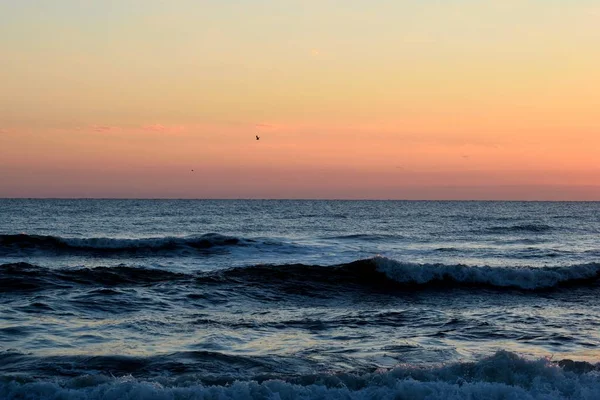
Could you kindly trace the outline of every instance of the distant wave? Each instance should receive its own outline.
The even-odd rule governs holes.
[[[116,374],[116,378],[108,373],[80,375],[69,378],[18,378],[4,375],[0,380],[0,398],[40,400],[64,398],[75,399],[134,399],[150,398],[158,400],[167,399],[343,399],[407,399],[424,400],[461,399],[584,400],[595,399],[600,391],[600,377],[596,371],[598,367],[588,363],[578,363],[567,360],[552,362],[546,359],[528,360],[506,351],[499,351],[494,355],[476,362],[466,362],[442,366],[422,367],[411,365],[401,365],[393,369],[362,373],[297,373],[291,376],[268,374],[251,379],[241,379],[232,382],[228,375],[222,384],[217,380],[205,380],[210,374],[179,376],[133,377],[128,374]],[[195,355],[197,361],[210,361],[242,367],[241,372],[257,364],[248,358],[242,360],[238,357],[222,356],[209,353]],[[148,360],[120,357],[119,364],[127,364],[126,370],[134,370],[136,366],[143,369],[149,364]],[[91,369],[96,371],[99,363],[116,361],[101,357],[89,359]],[[175,357],[168,366],[176,370],[179,365],[185,370],[189,367],[190,361],[178,361]],[[276,364],[285,371],[285,362]],[[108,363],[107,372],[112,371]]]
[[[457,248],[453,247],[439,247],[441,248],[436,248],[435,251],[440,252],[457,252],[461,251]]]
[[[496,234],[525,232],[538,233],[543,233],[548,232],[554,229],[554,228],[548,225],[542,224],[519,224],[521,225],[501,226],[496,226],[487,228],[482,232],[488,233],[492,233]]]
[[[568,266],[535,268],[531,267],[498,267],[437,264],[419,264],[405,263],[382,257],[378,257],[335,266],[324,266],[297,264],[275,265],[258,265],[206,272],[187,274],[162,270],[123,266],[67,269],[53,269],[22,263],[0,265],[0,290],[7,291],[37,290],[76,285],[99,285],[108,286],[131,285],[145,285],[163,282],[177,283],[185,280],[196,285],[240,285],[250,288],[280,289],[301,294],[305,288],[319,288],[335,291],[348,286],[392,290],[415,290],[457,287],[511,289],[532,291],[553,289],[564,287],[594,285],[600,282],[600,263],[579,264]]]
[[[406,238],[402,235],[386,234],[347,234],[349,235],[329,236],[323,238],[325,239],[348,240],[375,241],[373,242],[396,240],[400,240]]]
[[[5,235],[0,235],[0,254],[8,254],[16,252],[36,252],[75,253],[121,253],[144,252],[162,252],[188,250],[200,251],[218,247],[235,246],[247,246],[256,242],[252,240],[227,236],[214,233],[202,234],[204,235],[185,237],[167,237],[132,239],[98,238],[68,238],[53,236],[19,234]]]

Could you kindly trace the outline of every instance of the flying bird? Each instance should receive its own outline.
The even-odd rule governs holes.
[[[257,134],[256,136],[256,140],[259,140],[260,138]]]

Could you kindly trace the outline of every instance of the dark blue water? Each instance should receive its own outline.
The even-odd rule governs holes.
[[[0,398],[415,398],[419,399],[468,398],[600,398],[600,383],[596,363],[600,361],[600,203],[328,201],[49,200],[0,200]]]

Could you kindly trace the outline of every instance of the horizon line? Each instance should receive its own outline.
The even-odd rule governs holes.
[[[166,197],[0,197],[0,201],[3,200],[133,200],[138,201],[142,200],[153,201],[161,200],[170,201],[174,200],[183,201],[316,201],[345,201],[402,202],[534,202],[557,203],[566,203],[570,202],[577,203],[595,203],[600,202],[600,199],[594,200],[553,200],[531,199],[417,199],[371,198],[257,198],[220,198]]]

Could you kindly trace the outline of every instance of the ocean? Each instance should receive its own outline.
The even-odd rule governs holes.
[[[0,199],[0,399],[508,399],[600,399],[600,202],[323,201],[273,200],[67,200]]]

